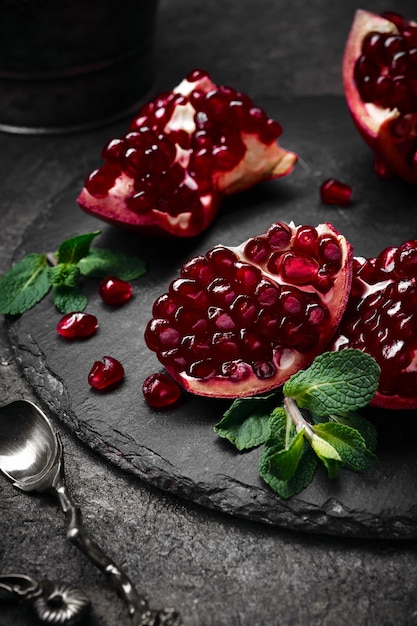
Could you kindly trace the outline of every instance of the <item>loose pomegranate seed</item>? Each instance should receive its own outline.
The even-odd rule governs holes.
[[[116,386],[124,378],[124,369],[121,363],[116,359],[109,356],[103,356],[103,361],[95,361],[88,375],[88,382],[93,389],[101,390]]]
[[[154,373],[147,377],[143,384],[142,390],[145,399],[148,405],[154,408],[163,408],[171,406],[177,402],[181,394],[181,389],[170,377],[163,373]]]
[[[325,204],[347,206],[350,204],[352,196],[352,188],[348,185],[336,179],[328,179],[322,183],[320,189],[321,199]]]
[[[97,318],[93,315],[82,312],[74,312],[65,315],[57,324],[56,329],[59,335],[68,339],[81,338],[85,338],[91,336],[97,331],[98,325]]]
[[[120,305],[126,303],[132,297],[132,285],[128,282],[113,276],[107,276],[100,282],[99,289],[99,295],[106,304],[113,305]]]

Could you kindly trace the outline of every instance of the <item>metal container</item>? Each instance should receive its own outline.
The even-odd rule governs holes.
[[[72,132],[98,126],[130,114],[137,109],[152,89],[154,73],[153,45],[158,6],[157,0],[25,0],[0,0],[0,131],[23,133],[53,133]]]

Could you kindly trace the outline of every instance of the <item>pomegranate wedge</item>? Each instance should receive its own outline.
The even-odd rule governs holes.
[[[218,397],[241,397],[265,392],[281,385],[296,371],[307,366],[329,343],[337,328],[346,305],[351,283],[352,253],[350,243],[329,224],[298,226],[276,222],[265,233],[252,238],[236,247],[216,246],[205,254],[192,258],[182,266],[179,277],[172,281],[167,292],[155,301],[144,339],[172,377],[190,392],[200,395]]]
[[[375,171],[384,178],[394,174],[413,184],[417,183],[417,23],[405,19],[397,13],[389,12],[379,15],[363,10],[357,10],[345,48],[343,63],[343,80],[347,103],[354,122],[360,134],[375,154]]]
[[[417,408],[417,240],[410,240],[398,247],[388,247],[376,258],[355,257],[353,264],[353,277],[351,294],[336,338],[333,344],[333,349],[342,349],[346,347],[357,348],[371,355],[381,367],[381,374],[378,391],[371,404],[392,409],[404,409]]]
[[[192,237],[206,229],[216,216],[224,196],[244,190],[263,180],[284,176],[291,172],[297,159],[295,154],[281,148],[276,141],[282,132],[281,124],[271,119],[245,95],[229,87],[217,86],[205,71],[194,70],[173,91],[162,94],[144,106],[130,124],[130,130],[121,138],[111,139],[102,150],[103,165],[88,176],[78,201],[82,209],[108,222],[145,233],[183,237]]]

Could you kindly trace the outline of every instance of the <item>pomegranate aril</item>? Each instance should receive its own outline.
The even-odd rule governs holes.
[[[293,282],[298,285],[304,285],[315,281],[318,275],[319,265],[316,260],[299,255],[291,254],[289,253],[284,257],[283,262],[282,272],[285,279]]]
[[[117,306],[124,304],[131,299],[133,291],[132,285],[126,281],[114,276],[107,276],[100,282],[99,289],[99,294],[102,300],[107,304]]]
[[[96,316],[83,312],[75,312],[67,314],[61,318],[56,327],[57,333],[66,339],[85,338],[89,337],[97,331],[98,327],[98,322]]]
[[[181,389],[175,381],[167,375],[163,373],[155,373],[146,378],[142,386],[142,390],[145,400],[150,407],[155,408],[165,408],[174,405],[179,399],[181,395]]]
[[[321,184],[320,191],[322,201],[326,204],[335,205],[347,206],[350,204],[352,197],[352,189],[349,185],[338,180],[332,178],[325,181]]]
[[[121,382],[124,376],[124,369],[121,363],[115,358],[108,356],[103,356],[103,361],[95,361],[88,375],[88,382],[93,389],[100,390],[109,389],[114,387]]]

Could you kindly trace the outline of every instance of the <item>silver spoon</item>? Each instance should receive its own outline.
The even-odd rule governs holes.
[[[59,433],[55,432],[48,418],[34,403],[24,400],[17,400],[0,407],[0,470],[13,482],[14,486],[24,491],[52,491],[57,497],[68,520],[67,539],[83,552],[106,576],[127,604],[130,616],[134,619],[135,626],[181,626],[182,621],[178,613],[172,609],[150,610],[146,598],[138,594],[126,574],[103,551],[94,541],[87,536],[82,526],[81,510],[71,501],[65,482],[63,463],[63,450]]]

